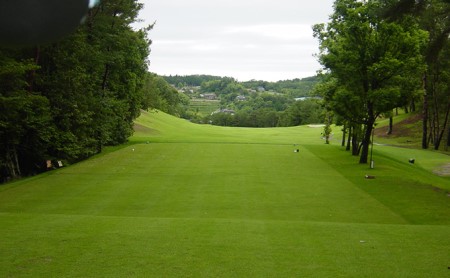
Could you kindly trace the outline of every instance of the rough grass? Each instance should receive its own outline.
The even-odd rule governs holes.
[[[137,122],[138,128],[129,145],[67,168],[0,187],[0,277],[327,277],[447,277],[450,270],[450,245],[447,238],[450,233],[450,179],[433,175],[432,170],[449,159],[438,153],[379,146],[374,148],[375,169],[369,169],[336,145],[325,145],[320,137],[321,129],[302,127],[266,129],[231,128],[192,124],[160,113],[145,113]],[[417,162],[413,165],[406,160],[413,155]],[[365,174],[375,175],[375,179],[364,179]]]
[[[417,113],[410,113],[408,114],[401,114],[394,117],[393,124],[393,129],[392,134],[388,135],[387,132],[388,131],[389,119],[381,119],[377,122],[377,126],[375,130],[375,134],[377,138],[377,143],[388,144],[402,147],[413,148],[421,148],[422,140],[422,118],[421,114]]]

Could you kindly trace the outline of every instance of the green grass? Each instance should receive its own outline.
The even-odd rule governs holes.
[[[321,129],[304,127],[263,129],[231,128],[195,124],[160,113],[143,113],[137,121],[137,132],[128,145],[72,166],[0,187],[0,277],[447,277],[450,273],[450,199],[447,195],[450,190],[450,179],[433,175],[431,170],[449,161],[447,156],[438,153],[381,146],[374,147],[375,170],[366,165],[358,165],[357,161],[335,143],[326,146],[320,137]],[[414,165],[407,163],[410,157],[417,158]],[[364,179],[365,174],[375,175],[375,179]]]

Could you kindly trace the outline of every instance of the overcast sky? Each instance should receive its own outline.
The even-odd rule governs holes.
[[[313,76],[320,67],[313,54],[318,53],[318,42],[312,35],[312,25],[327,22],[332,10],[333,0],[319,0],[315,1],[305,0],[140,0],[145,6],[139,17],[147,24],[157,22],[150,34],[152,41],[150,60],[150,71],[163,75],[176,75],[205,74],[234,77],[240,81],[253,79],[271,81],[275,81]]]

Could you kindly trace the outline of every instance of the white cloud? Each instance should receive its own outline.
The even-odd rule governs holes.
[[[274,80],[312,76],[320,66],[312,55],[318,51],[318,44],[312,35],[311,25],[318,23],[325,22],[332,10],[333,0],[312,1],[298,0],[217,0],[213,1],[199,0],[144,0],[145,9],[140,15],[146,24],[156,21],[155,29],[150,32],[150,37],[153,41],[150,59],[151,63],[150,70],[159,74],[209,74],[231,76],[240,80],[253,79]]]
[[[312,37],[312,31],[311,26],[304,24],[260,24],[256,25],[239,26],[229,27],[225,28],[224,33],[227,34],[252,34],[266,37],[281,40],[294,41]]]

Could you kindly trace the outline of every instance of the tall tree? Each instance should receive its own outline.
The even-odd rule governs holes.
[[[449,60],[450,24],[450,0],[389,0],[382,14],[383,17],[389,20],[399,22],[403,20],[405,16],[415,16],[419,20],[421,27],[429,33],[429,38],[425,53],[425,58],[427,65],[427,69],[423,75],[423,115],[422,148],[428,148],[430,140],[434,145],[435,149],[438,149],[444,133],[448,124],[448,118],[450,106],[448,79],[446,78],[450,69]],[[450,133],[450,125],[448,128]]]
[[[319,60],[324,67],[337,81],[337,88],[331,98],[347,107],[354,107],[351,116],[341,115],[353,123],[363,125],[364,131],[361,142],[361,148],[360,163],[367,163],[372,132],[376,118],[383,113],[391,110],[396,107],[399,102],[401,89],[405,76],[417,74],[416,70],[422,67],[421,48],[426,38],[426,33],[420,30],[412,20],[401,24],[384,21],[377,14],[381,7],[379,1],[336,0],[334,4],[334,12],[328,24],[319,24],[314,26],[314,36],[319,39],[320,45]]]
[[[142,5],[134,0],[105,0],[89,12],[84,25],[80,26],[76,33],[56,43],[41,47],[39,63],[41,69],[39,73],[38,87],[50,101],[53,107],[52,112],[58,129],[57,138],[58,143],[53,151],[53,155],[71,160],[76,160],[84,158],[101,151],[103,145],[119,144],[125,142],[132,132],[132,122],[139,114],[143,97],[142,90],[147,69],[147,58],[149,54],[150,41],[147,37],[147,33],[153,26],[136,31],[130,25],[137,20],[137,14]]]
[[[20,59],[20,52],[8,50],[0,50],[0,98],[0,179],[4,181],[5,179],[18,177],[29,174],[34,165],[38,167],[44,158],[45,154],[51,143],[54,131],[50,114],[50,106],[48,100],[37,93],[28,91],[30,87],[29,78],[30,74],[37,68],[33,60],[25,59]]]
[[[147,70],[150,41],[147,37],[152,25],[137,31],[132,27],[142,6],[137,0],[105,0],[89,11],[84,24],[79,27],[75,33],[57,42],[29,48],[0,50],[0,81],[2,85],[0,89],[0,134],[1,140],[0,163],[1,177],[17,176],[34,168],[38,168],[38,164],[47,159],[63,159],[73,162],[102,151],[102,146],[124,143],[132,132],[133,120],[139,115],[143,98],[143,87]],[[24,161],[30,161],[29,165],[25,165]]]

